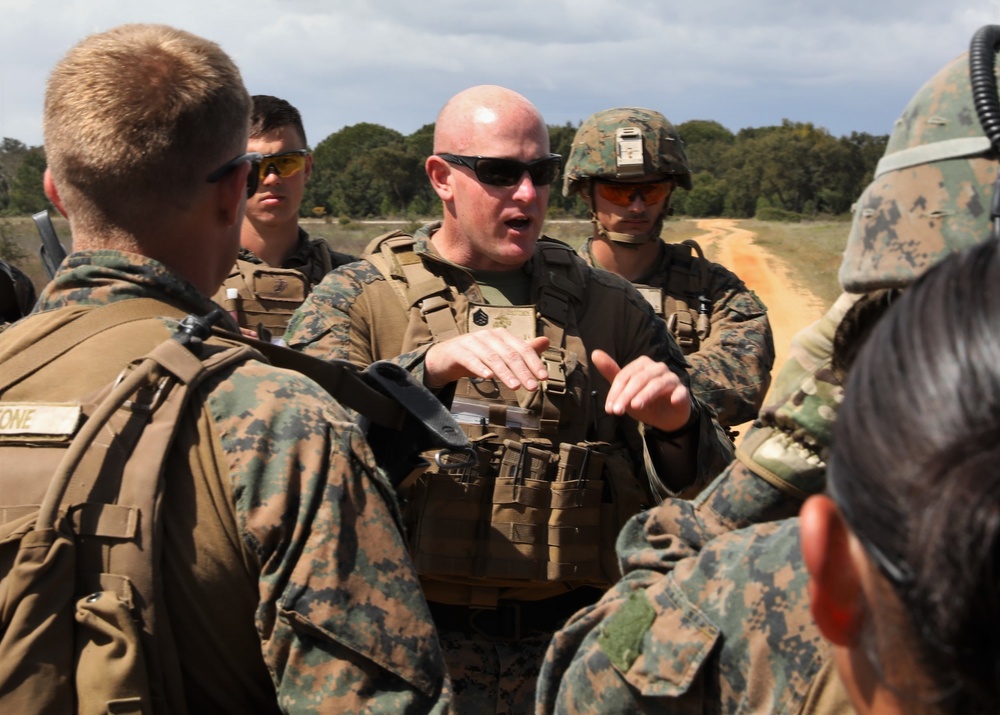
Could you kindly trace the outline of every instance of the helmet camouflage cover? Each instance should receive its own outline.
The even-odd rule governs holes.
[[[584,121],[576,132],[569,157],[565,166],[563,194],[568,197],[578,192],[581,184],[592,177],[612,180],[637,176],[658,174],[671,177],[687,191],[691,188],[691,172],[682,141],[672,124],[660,113],[652,110],[632,107],[620,107],[597,112]]]
[[[838,278],[846,292],[861,293],[881,288],[902,288],[948,254],[991,236],[990,204],[997,173],[996,155],[978,120],[971,87],[968,53],[964,53],[941,69],[913,97],[896,123],[884,155],[877,167],[874,181],[867,187],[855,205],[853,221]]]

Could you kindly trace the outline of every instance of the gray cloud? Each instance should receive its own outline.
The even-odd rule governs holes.
[[[71,45],[89,33],[125,22],[166,22],[216,40],[236,59],[251,92],[281,95],[301,108],[313,144],[346,125],[368,120],[408,133],[431,121],[448,96],[475,83],[499,83],[522,92],[536,103],[549,123],[576,123],[596,110],[627,103],[658,108],[675,122],[713,118],[733,130],[779,123],[783,118],[812,122],[838,135],[856,130],[884,134],[915,90],[950,58],[965,50],[972,33],[983,24],[1000,21],[1000,14],[970,0],[887,0],[808,4],[786,0],[704,0],[685,4],[650,0],[509,0],[504,4],[466,0],[344,0],[243,0],[173,0],[160,8],[139,7],[124,0],[90,0],[85,4],[40,0],[30,3],[0,0],[0,135],[39,145],[44,80],[50,68]]]

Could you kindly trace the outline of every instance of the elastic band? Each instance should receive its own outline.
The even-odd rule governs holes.
[[[918,165],[949,159],[984,154],[991,149],[991,142],[984,136],[946,140],[913,147],[884,156],[878,163],[875,173],[876,178],[886,173]]]

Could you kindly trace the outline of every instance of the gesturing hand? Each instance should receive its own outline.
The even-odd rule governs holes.
[[[433,388],[438,388],[464,377],[495,378],[513,389],[523,387],[529,390],[537,390],[541,381],[549,377],[539,356],[550,346],[547,337],[536,337],[527,342],[516,337],[504,329],[488,329],[464,334],[433,345],[425,354],[425,384]]]
[[[686,425],[691,415],[691,402],[689,392],[678,376],[665,365],[646,356],[642,356],[622,367],[609,355],[600,349],[592,352],[592,363],[611,384],[605,407],[606,413],[621,416],[626,414],[643,423],[667,432],[678,430]]]

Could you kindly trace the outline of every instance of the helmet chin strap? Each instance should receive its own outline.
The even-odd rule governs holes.
[[[667,208],[662,209],[659,216],[648,231],[643,233],[634,235],[609,231],[599,220],[594,207],[594,200],[591,196],[591,213],[590,220],[594,227],[595,235],[617,243],[635,246],[641,245],[659,240]]]

